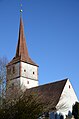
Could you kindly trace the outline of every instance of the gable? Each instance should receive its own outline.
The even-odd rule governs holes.
[[[76,103],[74,102],[78,101],[77,97],[71,84],[69,80],[68,79],[63,90],[59,101],[56,107],[57,111],[63,114],[63,115],[67,115],[70,111],[72,114],[72,106]]]

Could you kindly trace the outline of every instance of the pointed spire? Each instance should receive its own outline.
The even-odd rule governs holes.
[[[24,34],[24,29],[22,19],[22,17],[20,17],[20,21],[19,34],[18,43],[15,57],[16,57],[20,56],[22,60],[23,59],[30,57],[28,55],[28,51],[26,46],[26,42]]]
[[[10,63],[7,64],[10,65],[20,61],[22,61],[33,65],[38,66],[37,64],[33,62],[29,56],[28,51],[26,44],[26,42],[24,34],[24,28],[22,18],[22,14],[20,17],[20,21],[19,34],[17,47],[15,56]]]

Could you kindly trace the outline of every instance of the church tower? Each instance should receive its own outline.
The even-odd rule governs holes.
[[[24,28],[23,23],[22,16],[20,16],[20,21],[19,34],[17,47],[15,57],[10,61],[6,67],[7,69],[7,77],[6,75],[7,81],[7,88],[11,89],[10,90],[10,91],[16,88],[19,88],[23,90],[38,86],[38,65],[32,61],[33,60],[29,57],[28,50],[26,44],[26,42],[24,34]]]

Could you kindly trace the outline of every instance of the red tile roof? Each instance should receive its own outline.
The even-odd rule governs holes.
[[[20,22],[19,35],[17,47],[16,51],[16,55],[15,56],[10,63],[7,64],[10,65],[17,62],[21,61],[26,62],[33,65],[38,66],[37,64],[33,62],[29,56],[28,51],[26,44],[26,42],[24,34],[24,28],[23,24],[22,17],[20,17]]]

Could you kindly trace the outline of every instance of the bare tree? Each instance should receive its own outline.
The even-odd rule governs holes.
[[[5,57],[0,57],[0,104],[2,104],[2,99],[3,99],[5,95],[6,85],[6,65],[8,62],[7,58]]]

